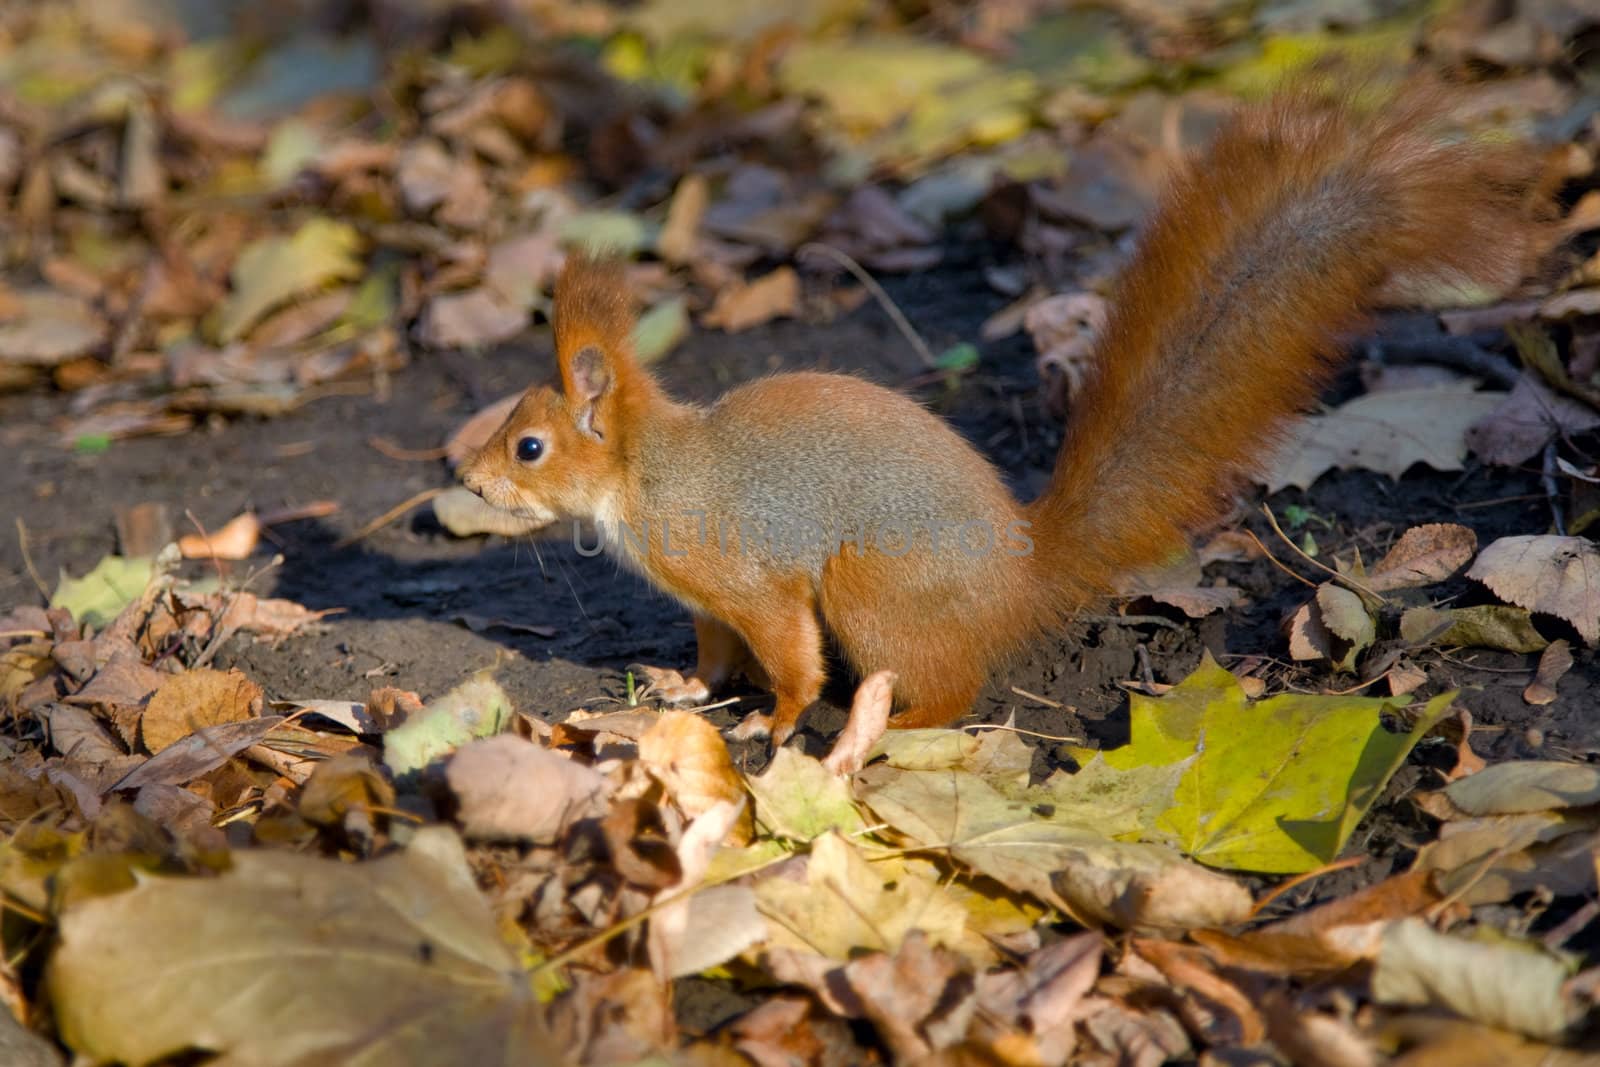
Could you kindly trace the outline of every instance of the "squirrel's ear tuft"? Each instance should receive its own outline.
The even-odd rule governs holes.
[[[607,361],[620,361],[630,357],[635,320],[627,287],[623,261],[615,255],[598,256],[590,252],[572,251],[569,255],[555,287],[553,315],[556,348],[564,385],[569,393],[573,392],[572,365],[577,354],[585,348],[599,348]]]

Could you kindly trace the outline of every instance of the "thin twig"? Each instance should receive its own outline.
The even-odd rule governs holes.
[[[1253,905],[1249,914],[1252,919],[1273,902],[1286,893],[1312,879],[1356,866],[1365,861],[1366,856],[1347,858],[1299,875],[1286,881],[1269,892]]]
[[[1558,472],[1556,442],[1552,440],[1546,444],[1543,454],[1541,483],[1547,498],[1552,516],[1552,523],[1557,535],[1566,536],[1566,522],[1560,499],[1560,487],[1556,477]]]
[[[40,576],[31,558],[27,530],[22,518],[18,517],[15,521],[16,528],[18,533],[19,547],[26,571],[46,604],[50,602],[50,592]]]
[[[414,508],[432,500],[446,491],[442,486],[420,492],[405,500],[368,523],[352,534],[335,543],[334,548],[341,549],[352,545],[364,539],[402,516]]]
[[[1065,706],[1060,703],[1042,696],[1022,689],[1016,686],[1012,686],[1011,691],[1015,694],[1024,698],[1055,709],[1059,709]]]
[[[1374,590],[1353,578],[1325,565],[1302,550],[1282,530],[1269,506],[1263,503],[1262,509],[1275,533],[1297,554],[1310,564],[1328,574],[1333,579],[1349,586],[1374,598],[1380,603],[1387,603],[1386,599]]]
[[[1186,629],[1183,625],[1162,616],[1133,614],[1104,614],[1100,615],[1081,615],[1074,617],[1080,621],[1102,624],[1125,625],[1152,625],[1180,632]],[[1134,599],[1145,594],[1133,593]]]
[[[798,249],[797,255],[803,257],[809,253],[820,254],[832,260],[852,274],[874,297],[927,367],[934,368],[938,362],[927,344],[883,288],[857,261],[839,249],[821,242],[809,242]]]
[[[1315,589],[1319,584],[1300,575],[1275,557],[1267,547],[1253,531],[1245,530],[1244,532],[1256,545],[1268,560],[1286,574],[1295,580],[1308,587]]]
[[[438,460],[446,457],[448,450],[444,447],[417,450],[407,449],[380,435],[367,438],[367,444],[376,451],[388,458],[404,462],[417,462]]]
[[[962,730],[972,730],[1006,731],[1023,736],[1027,736],[1054,742],[1079,744],[1083,743],[1084,738],[1062,735],[1051,735],[1040,732],[1028,730],[1004,723],[979,723],[961,727]],[[1064,705],[1055,704],[1058,709]]]

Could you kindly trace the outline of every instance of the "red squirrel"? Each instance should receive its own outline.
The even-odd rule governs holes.
[[[1109,591],[1119,577],[1166,561],[1197,528],[1216,520],[1247,474],[1270,452],[1286,422],[1315,400],[1340,362],[1341,342],[1397,284],[1512,286],[1548,246],[1549,214],[1541,156],[1524,145],[1440,139],[1437,107],[1409,101],[1379,112],[1293,93],[1238,111],[1203,154],[1170,183],[1111,295],[1109,318],[1047,489],[1030,504],[1014,500],[992,465],[941,419],[904,395],[850,376],[820,373],[775,374],[734,388],[708,407],[674,401],[632,355],[633,314],[619,262],[573,255],[557,281],[553,319],[561,388],[532,388],[461,475],[490,504],[538,523],[592,519],[608,551],[692,611],[699,650],[694,673],[652,672],[657,693],[676,703],[703,701],[736,671],[757,666],[777,696],[772,716],[746,720],[782,745],[824,685],[824,633],[830,634],[855,672],[895,671],[895,727],[945,726],[967,712],[992,669],[1041,633]]]

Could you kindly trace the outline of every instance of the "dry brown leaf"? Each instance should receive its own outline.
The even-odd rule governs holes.
[[[558,273],[565,259],[558,236],[552,233],[536,231],[497,241],[488,250],[483,269],[483,284],[498,295],[509,305],[524,309],[533,306]]]
[[[1570,436],[1583,433],[1600,425],[1600,412],[1576,399],[1560,394],[1525,372],[1497,407],[1467,429],[1466,442],[1474,454],[1491,464],[1516,467],[1538,455],[1548,442],[1557,436]]]
[[[262,688],[237,669],[225,671],[201,668],[167,678],[151,698],[141,719],[141,737],[146,748],[153,753],[158,753],[180,739],[206,727],[245,720],[260,715],[263,705]]]
[[[1063,409],[1080,392],[1091,367],[1096,343],[1106,326],[1108,307],[1106,299],[1095,293],[1084,291],[1056,295],[1035,303],[1025,314],[1024,324],[1038,352],[1036,367],[1053,403]]]
[[[1305,489],[1329,469],[1367,469],[1398,479],[1410,467],[1420,462],[1440,471],[1460,470],[1466,454],[1465,436],[1468,428],[1499,405],[1506,393],[1474,392],[1465,387],[1397,391],[1357,398],[1326,414],[1308,417],[1292,429],[1263,480],[1271,493],[1293,485]]]
[[[1558,698],[1557,683],[1571,668],[1574,662],[1569,643],[1565,640],[1557,640],[1548,646],[1541,655],[1534,680],[1524,689],[1524,698],[1527,703],[1538,706],[1547,705],[1554,702]]]
[[[693,256],[698,239],[700,224],[709,202],[709,184],[703,174],[690,173],[680,181],[668,210],[667,219],[657,239],[657,251],[666,262],[680,265],[688,262]]]
[[[80,299],[47,289],[26,289],[9,294],[6,308],[0,308],[0,360],[42,366],[50,366],[93,353],[107,341],[108,329],[105,320]]]
[[[508,300],[496,289],[486,286],[436,296],[428,303],[418,327],[418,338],[428,347],[439,348],[481,347],[509,340],[523,330],[528,321],[528,313],[524,308]]]
[[[1425,604],[1406,609],[1401,616],[1399,627],[1401,637],[1412,646],[1427,645],[1498,648],[1507,651],[1524,653],[1541,651],[1550,643],[1532,624],[1531,614],[1528,610],[1509,605],[1491,604],[1456,608],[1435,608]]]
[[[577,819],[602,813],[606,782],[596,771],[513,735],[505,734],[464,744],[449,761],[444,774],[458,802],[458,818],[466,834],[475,838],[551,844]]]
[[[1142,591],[1137,595],[1163,605],[1176,608],[1189,618],[1196,619],[1243,605],[1246,598],[1240,589],[1230,586],[1196,586],[1192,587],[1158,587]]]
[[[779,317],[791,317],[799,313],[800,287],[798,276],[791,267],[783,266],[754,281],[735,285],[718,293],[713,308],[702,317],[703,324],[737,333]]]
[[[80,691],[65,698],[63,702],[85,706],[139,705],[149,698],[171,677],[147,665],[137,652],[128,650],[115,653],[110,659]],[[5,687],[0,682],[0,691]]]
[[[1393,696],[1402,696],[1413,692],[1427,682],[1428,676],[1426,672],[1407,659],[1402,659],[1387,672],[1388,685]]]
[[[226,763],[237,753],[259,742],[284,721],[281,716],[264,716],[205,727],[170,744],[162,751],[139,765],[111,786],[110,790],[138,789],[153,784],[183,785],[211,772]]]
[[[351,812],[365,816],[373,806],[393,808],[395,800],[394,788],[373,764],[367,754],[347,753],[319,762],[300,792],[297,809],[302,817],[315,825],[339,826]]]
[[[1551,298],[1542,305],[1539,310],[1540,317],[1549,320],[1561,320],[1567,318],[1600,314],[1600,287],[1595,287],[1570,291]]]
[[[1217,930],[1194,931],[1192,935],[1221,964],[1278,974],[1314,975],[1340,971],[1354,964],[1375,959],[1381,944],[1382,927],[1389,921],[1423,913],[1442,898],[1432,882],[1432,871],[1415,870],[1387,879],[1279,921],[1236,935]]]
[[[1259,1044],[1265,1037],[1265,1023],[1247,995],[1236,985],[1216,973],[1207,963],[1205,955],[1201,950],[1167,941],[1136,938],[1130,945],[1131,949],[1161,972],[1162,976],[1179,989],[1198,996],[1221,1008],[1233,1017],[1236,1029],[1232,1032],[1211,1035],[1217,1044],[1238,1044],[1249,1046]]]
[[[1454,524],[1443,523],[1422,525],[1408,529],[1365,578],[1365,585],[1377,592],[1426,585],[1446,579],[1468,563],[1478,548],[1476,534],[1469,528]]]
[[[652,917],[648,933],[648,948],[653,970],[664,981],[693,974],[724,963],[767,939],[766,921],[757,910],[755,893],[748,885],[720,885],[693,891],[702,884],[713,856],[742,820],[743,797],[738,802],[720,802],[701,814],[685,830],[676,847],[677,865],[681,876],[675,886],[658,891],[652,903],[660,908]]]
[[[447,462],[453,467],[458,466],[484,445],[509,416],[524,394],[520,392],[502,398],[477,412],[460,425],[444,443]]]
[[[1600,549],[1585,538],[1548,535],[1503,537],[1484,548],[1467,575],[1483,583],[1501,599],[1532,611],[1555,615],[1572,624],[1589,645],[1600,641]]]
[[[739,803],[745,794],[743,784],[719,731],[700,715],[688,711],[668,710],[638,741],[639,759],[662,782],[673,801],[687,817],[694,819],[723,803]]]
[[[192,534],[181,537],[177,542],[181,555],[187,559],[243,560],[249,557],[259,542],[262,525],[254,513],[244,512],[208,535]]]
[[[433,499],[432,508],[440,524],[454,536],[467,537],[488,534],[510,537],[516,537],[539,529],[546,524],[510,513],[494,507],[463,486],[453,486]]]
[[[339,608],[313,610],[284,598],[259,598],[253,594],[243,591],[232,594],[219,594],[213,595],[226,606],[222,611],[220,625],[225,628],[275,637],[289,636],[308,624],[345,609]]]

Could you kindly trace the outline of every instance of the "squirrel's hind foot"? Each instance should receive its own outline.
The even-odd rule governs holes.
[[[676,670],[635,664],[629,668],[630,672],[645,679],[647,684],[637,693],[639,700],[654,699],[673,707],[684,707],[708,703],[711,693],[711,686],[694,674],[687,676]]]

